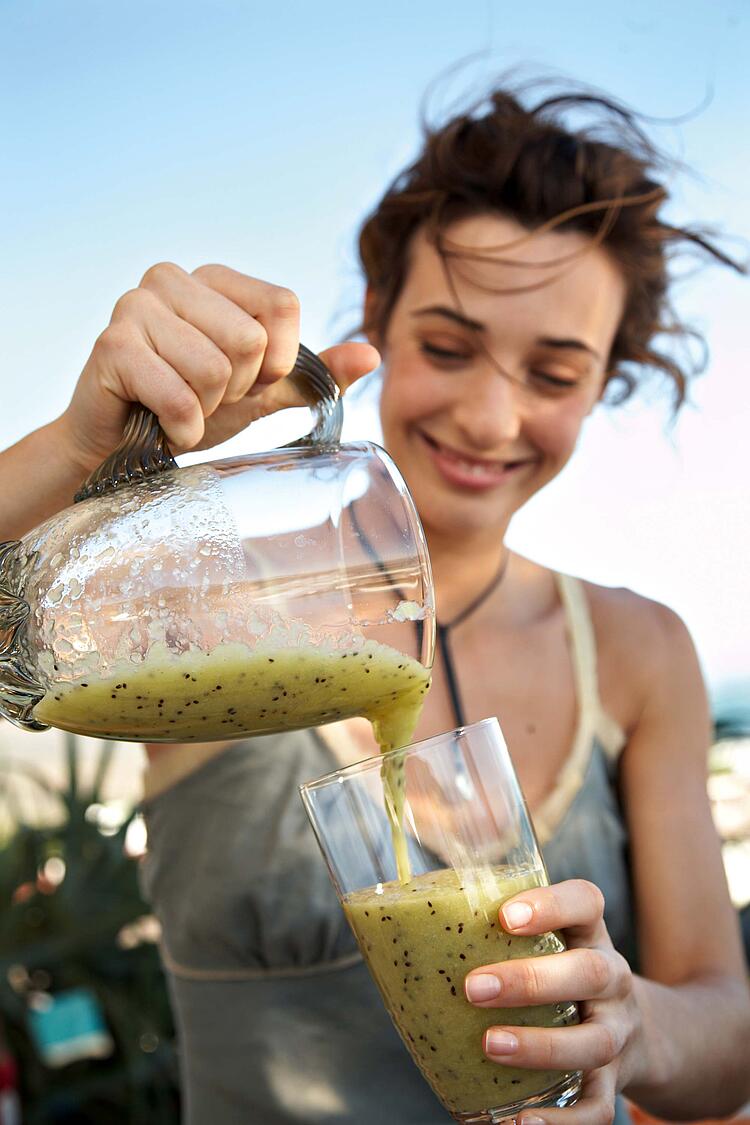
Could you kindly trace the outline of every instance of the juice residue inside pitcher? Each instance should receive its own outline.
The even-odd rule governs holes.
[[[363,715],[376,724],[381,745],[385,748],[403,745],[410,737],[429,683],[429,672],[417,661],[388,646],[370,639],[347,649],[327,648],[289,648],[260,644],[253,648],[237,643],[219,645],[209,653],[194,651],[174,655],[162,645],[154,645],[141,666],[126,662],[112,668],[109,677],[56,685],[34,709],[38,719],[60,728],[119,740],[180,742],[213,737],[226,739],[305,728],[355,715]]]

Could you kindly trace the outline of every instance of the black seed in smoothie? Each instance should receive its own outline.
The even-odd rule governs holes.
[[[462,953],[458,955],[460,959],[465,961],[466,959],[466,955]]]
[[[83,683],[82,682],[81,687],[86,688],[89,686],[88,683]]]

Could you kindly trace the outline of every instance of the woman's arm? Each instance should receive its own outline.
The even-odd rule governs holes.
[[[26,436],[7,450],[0,452],[0,540],[18,539],[42,521],[73,502],[73,496],[90,471],[75,455],[75,451],[67,447],[61,419],[57,419]]]
[[[718,838],[712,820],[706,786],[707,749],[712,734],[709,707],[692,641],[681,619],[663,607],[651,605],[650,649],[642,668],[649,684],[643,711],[622,761],[623,798],[628,819],[643,978],[635,982],[648,1056],[658,1064],[633,1077],[626,1091],[655,1114],[691,1117],[729,1113],[750,1097],[750,996],[737,918],[729,897]]]
[[[220,266],[204,266],[190,274],[173,264],[165,263],[149,268],[137,289],[127,292],[116,304],[110,324],[98,338],[64,414],[0,454],[0,539],[16,538],[71,502],[80,483],[118,446],[132,403],[142,403],[156,413],[174,452],[210,448],[244,429],[252,421],[290,405],[305,405],[283,376],[292,369],[299,345],[299,308],[296,296],[288,290]],[[378,353],[368,344],[348,343],[328,349],[322,356],[342,390],[378,363]]]
[[[706,792],[706,750],[710,733],[708,707],[695,653],[685,627],[671,611],[628,594],[624,625],[629,634],[622,674],[630,679],[641,703],[622,762],[622,786],[630,832],[634,888],[643,976],[636,977],[614,949],[604,924],[602,895],[590,883],[574,881],[523,893],[504,905],[500,920],[507,930],[528,935],[562,927],[568,939],[569,951],[553,957],[491,965],[468,975],[466,995],[470,995],[472,977],[483,972],[501,980],[500,997],[479,1003],[482,1008],[582,999],[582,1025],[562,1029],[508,1028],[516,1044],[504,1056],[490,1051],[492,1036],[484,1044],[490,1058],[532,1068],[582,1069],[586,1072],[583,1097],[574,1109],[541,1111],[545,1120],[594,1125],[610,1120],[615,1092],[624,1091],[657,1116],[684,1119],[732,1113],[750,1097],[750,1000],[736,916],[731,905]],[[531,907],[531,916],[523,925],[511,926],[508,908],[521,902]]]

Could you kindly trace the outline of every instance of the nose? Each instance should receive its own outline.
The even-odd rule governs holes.
[[[454,421],[467,441],[478,450],[487,452],[497,449],[502,445],[516,440],[521,433],[523,418],[521,389],[510,376],[498,371],[485,369],[462,385],[462,392],[454,407]]]

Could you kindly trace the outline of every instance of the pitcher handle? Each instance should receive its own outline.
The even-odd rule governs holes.
[[[20,576],[20,552],[23,546],[20,541],[14,540],[0,543],[0,716],[4,717],[20,728],[33,731],[42,731],[48,729],[47,725],[36,719],[33,714],[34,707],[44,697],[45,691],[28,662],[20,641],[22,630],[31,609],[22,596],[23,581]]]
[[[119,487],[177,467],[164,431],[152,411],[140,404],[134,404],[122,438],[118,446],[84,482],[73,498],[77,502],[114,490]],[[301,343],[294,367],[287,377],[315,413],[314,426],[308,435],[287,444],[284,448],[337,445],[341,434],[343,411],[339,388],[321,358]]]

